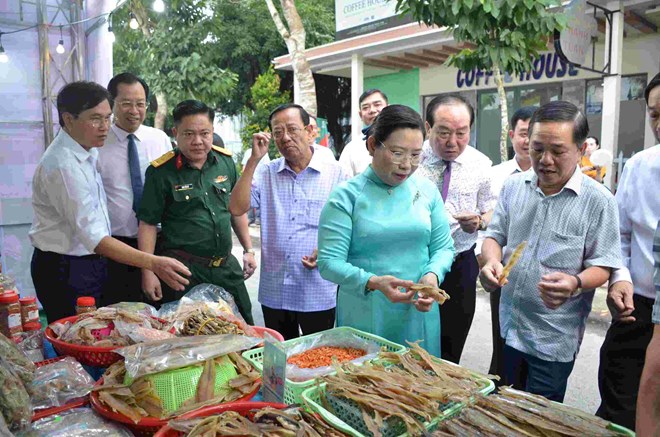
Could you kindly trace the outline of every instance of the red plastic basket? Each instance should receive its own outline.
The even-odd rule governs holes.
[[[112,364],[124,358],[120,355],[112,352],[124,346],[98,347],[74,344],[65,342],[58,339],[51,327],[53,323],[64,323],[68,322],[75,323],[79,316],[71,316],[56,321],[50,324],[45,330],[45,338],[50,341],[58,355],[71,356],[77,359],[81,364],[96,367],[104,368],[108,367]],[[165,321],[157,319],[164,323]]]
[[[121,423],[128,428],[137,436],[151,436],[167,424],[169,419],[159,419],[151,417],[142,418],[137,424],[128,417],[120,413],[115,412],[110,409],[100,401],[97,391],[92,391],[90,395],[90,403],[94,410],[101,415],[113,421]],[[241,398],[233,402],[219,404],[219,406],[235,404],[236,403],[244,403],[255,397],[260,388],[260,384],[254,391]],[[96,386],[102,385],[103,377],[97,382]],[[202,409],[185,413],[190,414]]]
[[[88,404],[89,402],[88,396],[84,396],[84,397],[76,399],[70,401],[66,404],[62,406],[43,409],[34,412],[32,419],[33,422],[37,420],[75,408],[82,407]],[[35,363],[35,366],[38,368],[50,364],[57,362],[65,358],[66,357],[58,357],[54,358]]]
[[[239,403],[231,403],[205,407],[185,414],[179,417],[181,419],[187,419],[210,416],[228,411],[234,411],[244,416],[248,416],[252,410],[255,410],[267,407],[282,409],[288,406],[284,404],[263,402],[241,402]],[[184,434],[173,429],[167,424],[158,431],[153,437],[178,437]]]

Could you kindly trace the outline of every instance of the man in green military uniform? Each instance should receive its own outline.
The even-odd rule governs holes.
[[[142,270],[142,288],[151,301],[169,302],[180,298],[192,287],[201,283],[210,283],[222,287],[232,294],[243,317],[249,324],[253,324],[250,301],[244,282],[255,270],[256,264],[249,234],[247,215],[232,217],[228,210],[230,193],[238,179],[235,165],[228,150],[212,145],[214,112],[204,103],[191,99],[178,104],[173,113],[175,126],[173,130],[178,147],[152,162],[146,173],[143,196],[138,213],[139,220],[138,245],[140,250],[153,254],[156,248],[157,226],[161,222],[162,228],[158,251],[183,262],[193,272],[185,292],[178,292],[161,283],[151,271]],[[231,253],[232,245],[231,227],[244,248],[244,269]]]

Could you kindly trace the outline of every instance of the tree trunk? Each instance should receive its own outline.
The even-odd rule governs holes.
[[[317,115],[317,108],[315,84],[311,69],[305,55],[305,43],[306,35],[302,21],[296,9],[294,0],[279,0],[288,26],[288,30],[282,20],[272,0],[265,0],[278,31],[284,40],[291,56],[294,76],[298,82],[300,93],[294,96],[294,100],[312,114]]]
[[[502,163],[508,160],[508,152],[507,141],[509,128],[508,113],[508,104],[505,91],[503,77],[498,64],[496,64],[493,69],[500,102],[501,116],[500,154]]]
[[[167,117],[168,110],[168,106],[167,102],[166,97],[162,92],[157,92],[155,95],[157,102],[157,111],[155,115],[154,122],[154,127],[157,129],[164,130]]]

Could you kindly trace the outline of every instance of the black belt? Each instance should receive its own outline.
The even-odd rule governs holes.
[[[222,257],[217,256],[213,257],[203,257],[191,254],[182,250],[173,249],[169,249],[164,251],[163,255],[166,256],[170,254],[176,257],[181,259],[186,262],[194,263],[205,267],[214,268],[220,267],[226,264],[228,256]]]

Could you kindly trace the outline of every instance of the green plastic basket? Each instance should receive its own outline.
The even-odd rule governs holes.
[[[153,383],[156,392],[161,399],[163,404],[163,409],[166,414],[172,413],[178,410],[185,401],[195,397],[199,380],[203,372],[204,366],[192,366],[148,375],[144,378]],[[216,364],[215,395],[220,396],[227,393],[231,390],[227,383],[238,375],[232,362],[225,355],[220,362]],[[131,378],[127,374],[124,381],[127,385],[132,383]]]
[[[286,347],[291,347],[303,341],[316,337],[330,333],[344,332],[353,334],[358,337],[375,343],[391,352],[401,353],[407,351],[406,347],[390,341],[378,336],[349,327],[338,327],[329,330],[285,341],[282,344]],[[289,405],[301,403],[302,399],[302,393],[308,388],[315,385],[316,378],[301,382],[292,381],[286,378],[283,403]],[[250,350],[243,353],[243,357],[251,363],[263,375],[263,355],[264,347]]]
[[[367,429],[360,410],[352,401],[333,397],[326,397],[327,401],[337,414],[333,414],[324,407],[321,397],[325,392],[326,383],[321,383],[307,389],[302,394],[303,400],[313,411],[317,413],[328,423],[340,431],[355,437],[367,437],[373,435]],[[438,423],[454,415],[464,407],[466,403],[451,402],[444,405],[435,419],[424,423],[427,430],[431,431],[435,429]],[[395,419],[386,422],[383,432],[383,437],[400,436],[407,436],[404,425]],[[491,393],[496,387],[491,380],[476,375],[481,387],[477,392],[485,395]]]

